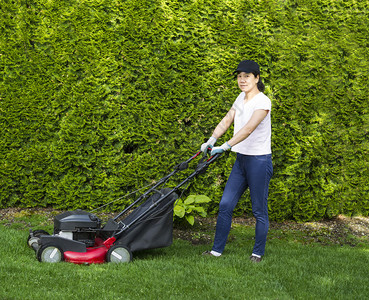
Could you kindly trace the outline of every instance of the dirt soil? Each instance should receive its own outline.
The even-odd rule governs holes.
[[[294,241],[306,244],[315,242],[326,245],[346,245],[355,246],[363,242],[369,244],[369,217],[346,217],[341,215],[332,219],[313,222],[307,222],[301,223],[293,221],[276,222],[271,221],[268,235],[268,239],[288,239],[294,236]],[[194,244],[206,244],[211,243],[215,232],[216,218],[204,218],[197,219],[194,227],[188,226],[181,227],[175,226],[174,231],[174,236],[186,240],[190,241]],[[243,226],[255,228],[255,219],[250,217],[242,218],[233,218],[232,227]],[[231,231],[229,238],[231,240],[234,238]]]
[[[334,244],[355,246],[363,242],[369,245],[369,217],[347,217],[341,215],[333,219],[301,223],[293,221],[275,222],[270,222],[270,227],[268,239],[282,239],[289,238],[292,232],[296,241],[303,243],[310,243],[317,242],[323,244],[330,245]],[[174,238],[186,240],[194,244],[208,244],[212,242],[215,232],[216,218],[211,217],[207,218],[197,218],[194,226],[175,222],[173,232]],[[14,223],[20,223],[24,222],[25,227],[27,226],[26,222],[21,220],[25,217],[39,214],[45,216],[48,224],[52,224],[54,217],[63,211],[58,211],[48,208],[34,208],[28,209],[12,208],[0,209],[0,224],[10,226]],[[238,217],[233,219],[233,227],[238,226],[243,226],[253,228],[255,227],[255,219],[248,217],[243,218]],[[97,214],[101,219],[106,220],[114,216],[115,214]],[[231,230],[230,241],[234,238]]]

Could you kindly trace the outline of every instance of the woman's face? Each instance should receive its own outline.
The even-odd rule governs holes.
[[[259,80],[259,76],[256,76],[255,78],[254,74],[250,73],[241,72],[237,75],[238,85],[242,92],[248,93],[254,90],[255,89],[257,89],[257,84]]]

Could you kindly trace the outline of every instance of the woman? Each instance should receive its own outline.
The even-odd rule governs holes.
[[[249,259],[253,262],[260,262],[265,251],[266,240],[269,227],[268,208],[267,204],[269,183],[273,173],[271,153],[271,101],[263,92],[265,87],[260,78],[259,64],[251,60],[245,60],[240,62],[236,70],[238,85],[242,91],[227,114],[216,127],[208,141],[201,146],[201,151],[205,152],[211,147],[211,155],[229,150],[237,153],[237,157],[226,185],[219,207],[214,243],[211,251],[205,251],[203,255],[220,256],[224,249],[231,226],[233,211],[240,198],[248,187],[250,191],[253,215],[256,219],[255,240],[253,251]],[[219,147],[213,147],[215,143],[228,129],[234,122],[234,136]]]

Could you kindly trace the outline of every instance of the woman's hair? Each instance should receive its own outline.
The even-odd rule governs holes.
[[[264,92],[265,90],[265,86],[263,82],[262,81],[261,76],[260,78],[260,73],[253,71],[255,72],[252,72],[255,77],[257,77],[259,74],[259,80],[257,84],[257,87],[260,92]]]

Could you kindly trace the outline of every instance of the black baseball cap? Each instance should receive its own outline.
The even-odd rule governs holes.
[[[235,73],[242,72],[251,73],[255,72],[258,74],[260,74],[260,69],[258,63],[254,62],[256,61],[248,60],[244,60],[240,62],[237,68],[234,72]]]

